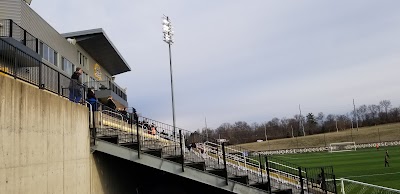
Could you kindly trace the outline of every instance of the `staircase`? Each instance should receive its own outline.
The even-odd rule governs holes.
[[[308,184],[307,179],[301,176],[304,172],[300,171],[300,177],[295,173],[298,169],[282,162],[271,161],[266,162],[247,155],[248,151],[241,148],[219,144],[209,141],[196,132],[191,132],[178,128],[174,128],[169,125],[143,117],[139,117],[136,121],[128,121],[123,116],[118,113],[110,111],[98,111],[94,113],[93,144],[92,149],[101,152],[164,171],[171,173],[225,190],[236,193],[309,193],[307,188]],[[189,145],[184,145],[189,138],[193,142]],[[280,166],[268,167],[268,165],[278,165]],[[315,188],[312,193],[317,193]],[[323,191],[322,193],[331,193]],[[289,171],[279,167],[283,167]]]
[[[247,177],[244,176],[240,177],[228,174],[221,164],[212,166],[206,164],[206,160],[194,149],[188,149],[184,144],[184,136],[181,129],[177,129],[175,135],[168,125],[162,127],[158,122],[157,127],[162,130],[155,135],[151,133],[151,124],[143,123],[136,125],[131,124],[120,117],[119,113],[104,111],[97,111],[94,116],[95,122],[95,127],[92,134],[93,138],[92,150],[101,152],[164,171],[171,173],[225,190],[234,193],[267,193],[267,191],[257,187],[249,186]],[[147,119],[141,118],[142,121]]]

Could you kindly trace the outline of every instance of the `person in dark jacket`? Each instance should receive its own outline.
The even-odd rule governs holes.
[[[116,106],[112,98],[112,96],[109,96],[107,100],[107,102],[106,107],[107,105],[110,109],[115,110],[116,110],[117,107]]]
[[[132,111],[133,112],[133,116],[132,120],[133,118],[133,122],[135,125],[138,120],[138,116],[135,108],[134,107]]]
[[[79,103],[82,98],[82,96],[81,89],[83,88],[82,85],[82,80],[81,75],[83,71],[82,70],[80,67],[77,67],[76,70],[71,77],[71,81],[69,85],[69,97],[70,101],[74,102]]]
[[[87,96],[87,101],[91,104],[92,108],[93,111],[97,111],[97,99],[94,92],[94,87],[92,87],[88,89]]]

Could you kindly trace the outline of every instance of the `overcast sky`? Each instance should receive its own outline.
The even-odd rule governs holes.
[[[190,130],[203,129],[205,116],[209,127],[216,128],[222,123],[240,121],[261,123],[276,117],[292,117],[298,113],[298,107],[301,103],[303,113],[313,112],[315,116],[319,112],[340,114],[352,111],[352,99],[356,99],[356,105],[377,103],[381,100],[388,99],[397,107],[400,103],[400,10],[400,1],[396,0],[321,1],[283,0],[270,1],[266,0],[250,1],[227,0],[211,1],[144,1],[122,0],[111,1],[101,0],[49,0],[43,1],[33,0],[31,7],[57,30],[61,33],[97,28],[103,28],[111,40],[131,67],[133,71],[117,76],[116,82],[121,86],[127,87],[129,104],[137,109],[142,115],[153,119],[172,124],[172,114],[168,49],[168,45],[162,41],[162,31],[161,18],[164,13],[171,18],[175,33],[175,43],[172,47],[172,55],[176,116],[177,126]]]

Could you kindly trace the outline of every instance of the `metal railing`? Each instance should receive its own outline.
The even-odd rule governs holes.
[[[85,95],[87,90],[85,86],[80,84],[64,75],[52,67],[47,65],[15,47],[4,40],[0,39],[0,72],[7,74],[14,77],[15,79],[19,79],[39,87],[40,89],[44,89],[64,97],[69,98],[73,95],[81,96],[81,102],[84,103],[86,95]],[[72,84],[76,87],[71,87]]]
[[[100,125],[97,130],[97,134],[92,135],[94,139],[104,137],[111,137],[116,144],[127,144],[136,145],[139,159],[142,152],[157,151],[160,158],[171,158],[182,165],[183,172],[187,162],[204,164],[204,169],[212,169],[221,172],[217,175],[224,177],[227,184],[229,179],[235,180],[240,179],[242,183],[251,186],[257,186],[271,193],[274,190],[290,190],[294,193],[302,194],[307,193],[336,193],[336,187],[327,183],[334,183],[333,167],[304,168],[298,165],[287,162],[274,157],[260,154],[255,157],[250,151],[235,145],[226,146],[225,143],[219,143],[214,139],[208,138],[197,132],[192,132],[163,123],[146,117],[138,116],[135,117],[131,111],[126,117],[115,110],[108,109],[105,107],[96,114],[99,118]],[[318,181],[325,183],[318,187]],[[316,183],[316,177],[320,177]]]
[[[1,25],[0,30],[0,37],[7,37],[12,38],[21,43],[35,52],[39,54],[39,44],[40,40],[32,35],[30,33],[10,19],[1,19],[0,22]],[[111,81],[101,81],[103,82],[93,83],[91,82],[83,83],[89,87],[94,86],[94,87],[99,86],[95,89],[100,89],[104,88],[112,91],[126,101],[127,101],[127,96],[123,89],[115,83]],[[52,71],[58,71],[48,66],[43,67],[43,73],[47,74],[43,78],[45,86],[47,86],[55,83],[54,81],[58,75]],[[67,81],[65,78],[69,78],[60,73],[60,82]],[[27,70],[25,67],[21,74],[23,74],[23,71],[39,71],[36,69],[31,69]],[[56,88],[54,84],[52,88]]]
[[[13,21],[14,20],[8,19],[4,19],[0,20],[0,25],[1,23],[2,27],[0,27],[0,37],[10,37],[20,42],[35,52],[38,53],[39,49],[39,40]]]
[[[93,87],[97,90],[110,90],[112,91],[126,101],[127,100],[127,96],[124,90],[114,82],[112,81],[91,81],[84,83],[89,87]]]

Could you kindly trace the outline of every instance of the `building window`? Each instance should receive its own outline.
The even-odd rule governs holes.
[[[46,44],[42,42],[40,42],[40,53],[41,57],[52,64],[56,66],[58,66],[58,53],[53,49]]]
[[[88,65],[88,58],[82,54],[82,53],[78,51],[78,58],[79,64],[83,67],[89,66]]]
[[[96,90],[98,87],[96,81],[93,77],[90,77],[90,81],[88,85],[90,86],[88,87],[94,87]]]
[[[89,78],[88,74],[84,72],[83,72],[81,76],[82,76],[82,83],[86,85],[87,86],[88,86]]]
[[[72,75],[75,70],[75,65],[74,65],[68,60],[63,57],[62,58],[62,70],[66,72],[68,75]]]

